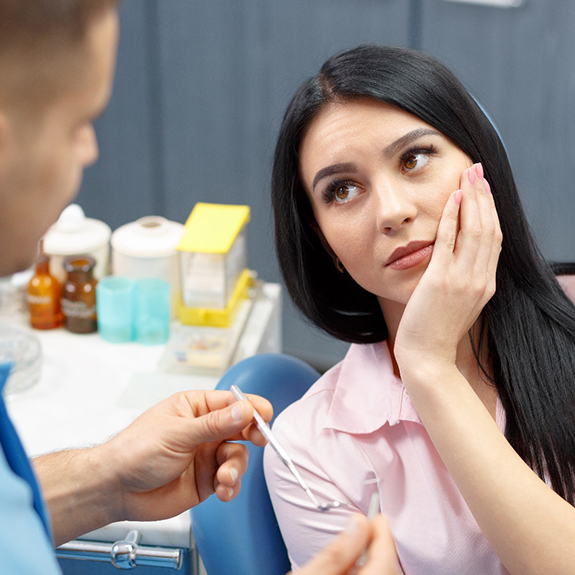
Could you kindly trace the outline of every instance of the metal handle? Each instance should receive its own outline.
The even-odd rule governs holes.
[[[124,540],[119,540],[112,544],[108,543],[78,540],[67,543],[57,548],[56,553],[57,558],[111,562],[117,569],[130,569],[140,566],[154,566],[179,570],[182,565],[183,553],[181,549],[175,549],[138,545],[142,537],[140,531],[134,530],[129,532]]]

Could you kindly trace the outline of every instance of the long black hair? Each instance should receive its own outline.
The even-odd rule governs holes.
[[[362,288],[346,273],[339,273],[313,228],[314,216],[300,177],[299,153],[303,136],[311,122],[328,103],[368,97],[392,105],[417,117],[437,129],[468,155],[473,163],[481,162],[492,190],[503,233],[503,244],[497,271],[497,291],[484,309],[480,320],[481,334],[487,334],[487,349],[481,349],[482,336],[473,344],[476,356],[483,371],[495,386],[506,413],[506,437],[515,450],[540,477],[549,481],[553,489],[570,503],[575,505],[575,307],[566,296],[535,243],[524,213],[504,147],[494,126],[460,82],[445,66],[429,55],[403,48],[368,45],[334,55],[324,64],[319,74],[306,81],[296,93],[286,112],[277,141],[272,178],[272,199],[274,211],[277,251],[286,287],[295,303],[307,318],[331,335],[348,342],[373,343],[387,339],[387,328],[376,297]],[[489,363],[483,366],[480,359],[486,357]]]

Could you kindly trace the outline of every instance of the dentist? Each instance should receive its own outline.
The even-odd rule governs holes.
[[[155,520],[173,516],[199,504],[213,493],[226,502],[237,496],[249,460],[245,447],[229,440],[249,440],[260,446],[266,442],[252,424],[253,409],[249,402],[236,402],[231,393],[214,391],[178,393],[149,410],[113,439],[97,447],[54,453],[29,461],[8,416],[4,402],[0,398],[0,564],[4,574],[55,574],[60,572],[52,548],[86,532],[118,520]],[[0,0],[0,217],[0,277],[28,268],[34,260],[39,239],[79,190],[83,169],[96,161],[98,150],[93,122],[102,113],[110,99],[118,39],[117,0]],[[335,575],[349,572],[362,550],[371,543],[367,561],[360,574],[381,573],[386,564],[393,574],[394,547],[382,517],[371,523],[355,517],[350,529],[305,568],[303,574]],[[251,395],[250,400],[266,420],[271,420],[272,407],[265,399]],[[0,369],[0,390],[6,381],[9,369]]]

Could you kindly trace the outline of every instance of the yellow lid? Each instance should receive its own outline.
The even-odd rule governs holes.
[[[184,232],[177,246],[178,250],[184,251],[219,254],[227,253],[238,235],[250,219],[250,207],[243,205],[233,205],[197,203],[191,213],[185,225]]]

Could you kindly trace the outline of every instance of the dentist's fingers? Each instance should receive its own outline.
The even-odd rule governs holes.
[[[367,562],[363,568],[359,571],[359,575],[398,575],[401,571],[399,567],[395,545],[388,523],[382,515],[377,515],[372,522],[374,533],[372,543],[368,549]]]
[[[241,486],[241,479],[247,470],[248,464],[249,453],[244,445],[232,442],[221,444],[216,453],[216,460],[218,467],[214,480],[214,490],[218,498],[223,501],[228,501],[232,499],[239,493]]]
[[[348,575],[356,572],[354,568],[355,562],[369,543],[372,536],[372,527],[366,517],[359,516],[353,516],[347,529],[339,534],[335,540],[324,548],[312,559],[297,572],[298,575]],[[379,566],[381,575],[388,575],[382,568],[384,566]],[[291,571],[288,575],[292,575]]]

